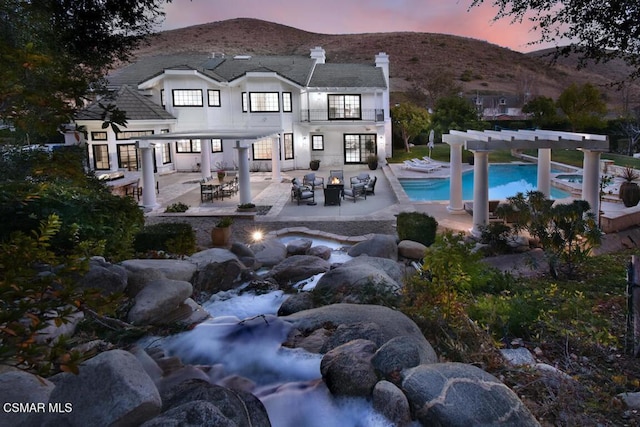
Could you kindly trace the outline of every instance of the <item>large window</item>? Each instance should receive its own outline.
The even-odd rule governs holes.
[[[170,144],[168,143],[164,143],[162,144],[161,145],[161,156],[162,164],[166,164],[171,163],[171,153]]]
[[[138,166],[137,151],[135,144],[117,144],[118,163],[118,167],[125,170],[130,171],[134,171],[138,170]]]
[[[360,95],[328,95],[329,113],[329,119],[332,120],[361,119]]]
[[[220,95],[220,91],[218,90],[209,90],[207,91],[208,95],[208,105],[211,107],[219,107],[221,106]]]
[[[176,89],[172,91],[173,101],[173,105],[177,107],[203,107],[203,101],[202,90],[198,89]]]
[[[252,92],[249,94],[250,106],[251,112],[279,112],[279,96],[278,92]]]
[[[99,170],[108,170],[110,169],[108,149],[108,144],[102,144],[98,145],[92,145],[93,151],[93,157],[94,169]]]
[[[116,135],[116,139],[119,140],[126,140],[135,138],[143,136],[147,136],[155,134],[153,130],[141,130],[139,131],[131,131],[117,132]]]
[[[103,131],[100,131],[96,132],[91,132],[91,139],[95,141],[106,141],[107,139],[107,132]]]
[[[252,144],[253,156],[253,160],[272,160],[272,144],[271,140],[267,139],[256,141],[256,142]]]
[[[214,153],[218,152],[222,152],[223,150],[222,140],[220,139],[212,139],[211,142],[211,151]]]
[[[201,141],[198,139],[185,139],[176,141],[176,153],[201,153]]]
[[[285,133],[283,136],[283,141],[284,159],[286,160],[295,158],[294,157],[294,147],[293,134],[291,133]]]
[[[344,149],[345,163],[366,163],[366,160],[369,154],[377,154],[376,134],[344,134]]]
[[[291,92],[283,92],[282,95],[283,108],[283,112],[292,112],[292,96]]]
[[[312,135],[312,150],[315,151],[319,151],[324,150],[324,136],[322,135]]]

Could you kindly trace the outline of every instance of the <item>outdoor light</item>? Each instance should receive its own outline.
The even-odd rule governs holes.
[[[259,242],[263,239],[264,235],[262,231],[260,230],[254,230],[252,234],[252,239],[255,243]]]

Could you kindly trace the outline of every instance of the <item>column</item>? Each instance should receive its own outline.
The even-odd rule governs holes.
[[[548,200],[550,197],[550,181],[551,159],[551,148],[539,148],[538,151],[537,178],[537,190],[543,193]]]
[[[271,137],[272,143],[272,181],[279,184],[282,180],[281,174],[280,153],[280,142],[281,134],[276,137]]]
[[[206,180],[211,177],[211,139],[201,140],[201,173],[202,179]]]
[[[152,209],[158,206],[156,198],[153,157],[153,145],[145,141],[143,142],[138,142],[138,147],[140,151],[142,163],[141,167],[142,171],[142,184],[143,188],[142,195],[142,203],[144,207]]]
[[[240,141],[236,141],[236,147],[238,150],[238,169],[239,177],[238,175],[239,195],[239,204],[251,203],[252,199],[251,195],[250,180],[250,170],[248,156],[248,147],[240,145]]]
[[[465,214],[463,203],[462,194],[462,149],[463,141],[447,142],[450,146],[450,198],[449,205],[447,208],[450,213],[457,214]]]
[[[470,234],[478,238],[481,234],[481,228],[488,224],[489,211],[488,196],[488,151],[474,151],[474,168],[473,211],[473,227]]]
[[[591,208],[591,210],[596,216],[596,220],[599,216],[600,206],[600,199],[599,195],[600,191],[600,179],[599,172],[600,152],[583,149],[584,156],[583,165],[582,199],[588,202]]]

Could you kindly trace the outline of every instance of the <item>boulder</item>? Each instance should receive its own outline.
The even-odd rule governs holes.
[[[369,397],[377,381],[377,377],[371,362],[371,358],[377,348],[374,342],[362,339],[358,339],[347,343],[337,347],[325,354],[321,362],[320,369],[323,379],[331,393],[338,396]]]
[[[127,272],[122,266],[113,264],[106,262],[104,258],[100,257],[92,257],[89,261],[89,270],[85,275],[78,280],[77,284],[82,287],[99,289],[103,294],[108,295],[123,292],[127,286]]]
[[[290,286],[300,281],[311,277],[315,275],[329,271],[330,267],[329,262],[318,257],[307,255],[292,255],[273,267],[269,274],[282,286]]]
[[[214,263],[223,263],[232,260],[238,260],[238,256],[231,251],[227,249],[223,248],[211,248],[193,254],[187,258],[188,261],[196,265],[198,269],[202,268],[209,264]]]
[[[283,261],[287,256],[287,250],[285,245],[279,240],[275,238],[270,238],[252,246],[255,256],[257,262],[266,267],[271,267]]]
[[[238,286],[250,277],[250,270],[240,262],[236,257],[225,261],[208,263],[199,267],[194,276],[193,282],[196,292],[203,292],[211,294],[232,289]]]
[[[46,413],[42,425],[51,426],[71,426],[104,425],[137,426],[159,414],[162,403],[157,388],[134,355],[124,350],[111,350],[100,354],[80,365],[78,374],[62,373],[50,378],[56,385],[50,396],[49,404],[59,404],[63,409],[66,403],[73,404],[72,411],[65,413]]]
[[[296,294],[290,295],[281,305],[278,311],[278,316],[284,316],[300,311],[310,309],[314,307],[313,297],[311,293],[307,292],[301,292]]]
[[[346,262],[341,265],[343,267],[350,267],[363,264],[371,266],[381,270],[398,283],[402,283],[405,277],[405,268],[399,263],[387,258],[374,257],[365,255],[361,255]]]
[[[370,239],[358,243],[351,247],[348,252],[348,256],[356,257],[365,254],[374,257],[378,257],[392,259],[394,261],[398,259],[398,247],[394,236],[380,234],[376,234]]]
[[[435,352],[418,327],[412,320],[402,313],[384,306],[374,305],[346,304],[335,304],[302,311],[280,318],[291,324],[295,328],[307,336],[317,329],[325,328],[329,325],[351,324],[361,322],[369,322],[376,323],[380,329],[385,343],[393,338],[404,336],[414,342],[419,351],[420,363],[435,363],[438,359]]]
[[[149,282],[160,279],[167,278],[162,271],[150,268],[145,268],[140,270],[132,271],[128,271],[128,282],[126,290],[126,294],[130,297],[135,297]]]
[[[190,282],[196,270],[196,265],[188,260],[162,259],[134,259],[122,261],[120,264],[126,269],[129,274],[132,272],[138,272],[141,270],[152,269],[160,271],[167,279],[186,281]]]
[[[266,410],[261,402],[254,395],[244,392],[231,390],[202,380],[193,379],[185,381],[173,387],[162,394],[163,409],[166,411],[194,401],[203,401],[214,405],[228,419],[233,422],[239,427],[267,427],[271,426]]]
[[[179,406],[172,408],[153,419],[148,421],[141,425],[141,427],[166,427],[171,426],[194,427],[237,427],[236,423],[226,417],[214,404],[204,401],[194,401],[185,403]]]
[[[390,382],[382,380],[378,382],[373,389],[372,398],[372,405],[375,410],[383,415],[396,426],[400,427],[410,425],[411,421],[410,407],[407,399],[403,392],[396,386]]]
[[[286,246],[288,255],[303,255],[307,254],[307,252],[311,247],[313,243],[311,239],[303,238],[293,240],[289,241]]]
[[[11,403],[34,404],[36,408],[47,403],[52,392],[55,387],[53,383],[41,377],[19,370],[3,372],[0,376],[0,394],[3,404]],[[0,425],[5,426],[31,425],[26,421],[30,416],[29,412],[21,411],[14,411],[0,410]]]
[[[145,288],[138,293],[133,306],[128,313],[128,321],[134,324],[163,324],[167,317],[167,313],[177,309],[186,299],[190,297],[193,291],[192,286],[189,282],[166,279],[161,279],[149,283]]]
[[[240,262],[248,268],[255,270],[262,266],[256,262],[255,255],[252,249],[248,246],[242,243],[238,242],[233,242],[230,248],[230,251],[237,256]]]
[[[73,335],[78,325],[84,318],[84,312],[80,311],[75,311],[76,307],[70,307],[71,313],[65,317],[65,321],[58,325],[56,323],[54,319],[50,319],[46,321],[46,326],[38,332],[35,339],[40,343],[45,343],[56,342],[61,337],[69,337]]]
[[[413,409],[413,413],[422,425],[441,425],[467,427],[472,425],[511,426],[540,426],[537,421],[514,392],[492,375],[474,366],[460,363],[437,363],[429,365],[420,365],[403,372],[402,388]]]
[[[329,260],[332,254],[332,249],[326,246],[322,245],[318,245],[312,247],[308,250],[307,255],[316,256],[320,258],[325,260]]]
[[[500,349],[500,352],[505,359],[510,365],[519,366],[534,366],[536,363],[536,361],[532,354],[527,348],[523,347],[511,349]]]
[[[424,258],[425,252],[427,248],[423,243],[417,242],[409,240],[403,240],[398,243],[398,254],[402,257],[414,260],[419,260]]]
[[[419,349],[414,341],[408,337],[403,336],[393,338],[385,343],[377,350],[372,359],[372,363],[377,372],[385,378],[395,383],[400,379],[400,373],[402,370],[414,367],[420,365],[420,354]]]
[[[382,345],[385,341],[382,333],[378,324],[371,322],[357,322],[355,323],[339,325],[332,334],[321,349],[320,353],[325,353],[339,346],[358,339],[365,339],[374,342],[377,348]]]

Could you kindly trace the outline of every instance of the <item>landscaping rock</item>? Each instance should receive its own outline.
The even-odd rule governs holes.
[[[417,242],[409,240],[403,240],[398,243],[398,254],[402,257],[414,260],[419,260],[424,258],[425,252],[427,248],[424,244]]]
[[[190,282],[196,270],[196,265],[188,260],[162,259],[133,259],[121,262],[121,264],[129,273],[134,272],[140,272],[141,270],[152,269],[160,271],[167,279],[186,281]]]
[[[193,291],[192,285],[188,282],[166,279],[160,279],[150,283],[142,290],[138,294],[135,299],[135,303],[128,313],[128,321],[134,324],[162,324],[166,319],[167,313],[173,311],[191,295]]]
[[[409,402],[404,394],[400,389],[390,382],[382,380],[378,382],[373,389],[372,398],[372,404],[374,409],[383,415],[397,427],[408,426],[411,422],[411,418]]]
[[[230,251],[237,256],[240,261],[244,265],[248,268],[255,270],[262,266],[256,262],[255,255],[252,249],[248,246],[242,243],[234,242],[231,246]]]
[[[193,282],[196,293],[203,292],[211,294],[232,289],[238,286],[251,277],[251,272],[235,257],[225,261],[208,263],[204,265],[200,265],[194,275]]]
[[[100,257],[92,257],[89,261],[89,271],[77,281],[78,285],[85,288],[93,288],[101,290],[103,294],[108,295],[123,292],[127,286],[127,272],[122,266],[113,264],[106,262],[104,258]]]
[[[317,245],[319,246],[314,246],[309,249],[307,253],[307,255],[315,256],[328,261],[332,254],[332,249],[326,246],[322,245]]]
[[[303,255],[307,254],[307,252],[311,247],[313,242],[311,239],[303,238],[293,240],[289,241],[286,246],[288,255]]]
[[[178,426],[187,427],[191,426],[196,427],[237,427],[236,423],[229,419],[213,404],[205,401],[192,401],[173,408],[163,413],[157,417],[144,423],[141,427],[159,427]]]
[[[355,322],[357,323],[345,324],[340,324],[330,336],[321,349],[320,353],[326,353],[335,348],[354,340],[361,339],[365,339],[374,342],[377,348],[382,345],[385,341],[382,333],[378,324],[371,322]]]
[[[372,364],[378,373],[388,380],[397,383],[400,377],[400,373],[402,370],[414,367],[420,365],[420,358],[419,349],[414,341],[408,337],[402,336],[390,339],[377,350],[372,359]]]
[[[373,367],[371,364],[371,358],[377,348],[374,342],[362,339],[352,341],[335,348],[327,353],[323,358],[321,362],[320,369],[322,376],[327,386],[333,395],[342,396],[346,396],[369,397],[377,381],[377,378]]]
[[[278,311],[278,316],[284,316],[300,311],[310,309],[314,307],[313,297],[311,293],[307,292],[301,292],[296,294],[290,295],[281,305]]]
[[[398,259],[398,248],[395,236],[376,234],[371,239],[360,242],[351,247],[348,252],[348,255],[354,257],[364,254],[374,257],[378,257],[391,259],[395,261]]]
[[[308,255],[292,255],[273,267],[269,274],[272,277],[282,286],[286,286],[290,287],[297,282],[311,277],[315,275],[329,271],[330,265],[327,261],[317,257]]]
[[[0,375],[0,396],[2,396],[2,404],[12,403],[16,403],[40,405],[46,405],[55,386],[52,382],[38,376],[19,370],[5,372]],[[0,410],[0,426],[11,426],[28,425],[27,420],[30,416],[29,412],[22,411],[4,410]]]
[[[533,366],[536,364],[536,360],[532,354],[527,348],[523,347],[512,349],[500,349],[500,352],[505,359],[508,363],[514,366]]]
[[[222,263],[233,260],[238,260],[238,256],[237,256],[231,251],[227,249],[223,248],[211,248],[195,253],[188,257],[188,261],[196,265],[198,269],[202,269],[209,264],[214,263]]]
[[[263,241],[252,246],[255,256],[257,262],[266,267],[271,267],[283,261],[287,255],[287,250],[285,245],[279,240],[275,238],[271,238]]]
[[[125,291],[128,297],[135,297],[149,282],[160,279],[167,278],[162,271],[150,268],[146,268],[140,270],[132,271],[128,271],[128,282],[127,287]]]
[[[348,268],[350,267],[363,264],[374,267],[383,271],[396,282],[399,284],[402,283],[405,277],[405,271],[402,265],[396,261],[386,258],[377,257],[362,255],[345,262],[340,266]]]

